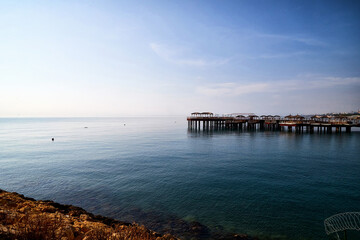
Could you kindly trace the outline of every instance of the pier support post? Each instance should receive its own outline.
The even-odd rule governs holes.
[[[260,121],[259,125],[260,123],[260,130],[264,130],[265,126],[265,124],[263,120],[261,121]]]
[[[310,133],[314,133],[314,126],[309,126],[310,130]]]

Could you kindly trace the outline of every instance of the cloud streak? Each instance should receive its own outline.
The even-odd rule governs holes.
[[[184,56],[183,56],[185,51],[183,49],[175,48],[171,48],[155,43],[150,43],[150,47],[155,54],[161,58],[169,62],[179,65],[183,65],[197,67],[212,66],[216,66],[223,65],[229,62],[230,59],[211,59],[199,58],[195,58]]]
[[[230,82],[232,83],[226,83],[214,84],[206,86],[201,86],[197,88],[197,93],[208,96],[238,96],[255,93],[277,93],[287,91],[309,90],[314,89],[332,88],[333,87],[351,85],[360,85],[360,77],[345,78],[337,77],[312,77],[310,80],[309,77],[304,77],[304,79],[298,79],[285,81],[281,81],[269,83],[268,82],[256,83],[243,83],[245,84]]]
[[[327,44],[314,38],[297,36],[289,35],[274,34],[260,33],[256,33],[255,36],[258,37],[262,38],[275,40],[282,41],[288,41],[297,42],[310,46],[320,46],[324,47],[328,45]]]
[[[270,59],[287,58],[293,57],[304,56],[310,54],[309,52],[303,51],[300,51],[296,52],[285,53],[273,54],[264,54],[257,57],[252,57],[255,59]]]
[[[257,43],[261,47],[257,48],[253,48],[253,54],[239,55],[239,57],[256,60],[261,59],[265,60],[270,59],[282,59],[287,58],[309,56],[315,53],[316,49],[328,47],[328,43],[319,40],[315,38],[309,37],[304,35],[302,36],[279,34],[272,34],[254,31],[248,31],[244,30],[241,34],[245,43],[250,41],[250,44]],[[286,44],[296,44],[296,47],[292,46],[293,47],[285,49],[280,46]],[[309,46],[313,50],[309,51]]]

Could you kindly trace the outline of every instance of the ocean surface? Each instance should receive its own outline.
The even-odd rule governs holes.
[[[360,211],[360,132],[336,134],[319,134],[258,131],[252,132],[227,131],[207,132],[188,132],[186,117],[168,117],[132,118],[0,118],[0,188],[9,191],[14,191],[38,199],[49,199],[65,204],[79,205],[89,211],[130,222],[135,221],[159,231],[165,231],[172,227],[181,229],[185,223],[197,222],[210,231],[218,231],[226,233],[243,233],[273,239],[328,239],[325,233],[323,222],[325,218],[337,213],[351,211]],[[181,236],[185,239],[190,236]]]

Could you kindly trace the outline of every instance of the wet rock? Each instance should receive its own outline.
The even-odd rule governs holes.
[[[197,222],[193,221],[195,222],[191,222],[189,228],[189,232],[199,237],[209,237],[210,235],[210,233],[209,228],[204,225],[200,224],[202,223]]]

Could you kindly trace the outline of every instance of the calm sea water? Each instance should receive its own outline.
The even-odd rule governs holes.
[[[303,134],[276,132],[188,132],[186,117],[158,118],[106,118],[0,119],[0,188],[10,191],[15,191],[37,199],[50,199],[61,203],[78,205],[97,214],[102,214],[126,221],[137,221],[161,231],[166,218],[200,222],[211,229],[219,229],[223,231],[289,239],[326,239],[322,220],[336,213],[350,211],[360,211],[360,131],[349,134]]]

